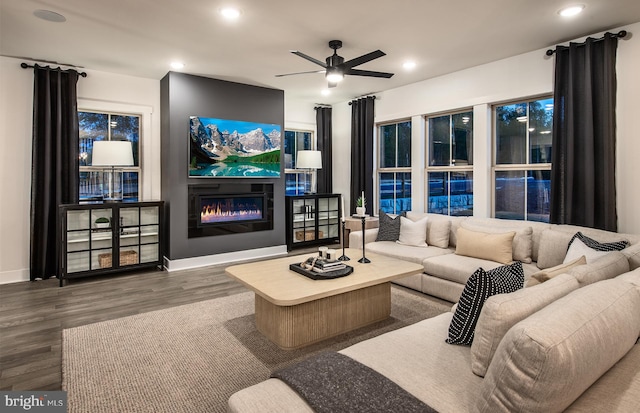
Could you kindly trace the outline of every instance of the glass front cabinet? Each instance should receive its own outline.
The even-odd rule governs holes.
[[[151,202],[101,204],[83,204],[63,205],[59,206],[60,240],[59,278],[61,287],[65,279],[90,276],[106,273],[146,267],[161,266],[162,262],[162,221],[163,201]]]
[[[286,236],[288,249],[317,245],[324,245],[340,242],[340,194],[316,194],[314,195],[287,196],[286,208],[287,224]]]

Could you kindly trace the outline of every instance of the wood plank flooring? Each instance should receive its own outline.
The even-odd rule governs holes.
[[[62,330],[68,328],[220,297],[247,291],[246,287],[224,275],[224,265],[176,272],[147,271],[101,277],[86,278],[69,281],[65,287],[59,288],[57,279],[0,285],[0,390],[61,390],[61,350]]]

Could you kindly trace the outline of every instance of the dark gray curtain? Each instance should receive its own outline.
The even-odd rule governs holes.
[[[58,220],[57,207],[61,204],[78,202],[79,145],[76,84],[78,80],[78,72],[71,70],[65,71],[36,65],[34,69],[33,135],[32,160],[30,277],[32,281],[38,278],[45,279],[58,274],[58,259],[59,255],[57,237]]]
[[[317,138],[317,150],[321,151],[322,157],[322,169],[317,171],[317,193],[332,193],[332,108],[328,107],[316,107],[316,114]]]
[[[587,39],[585,43],[571,43],[569,47],[558,46],[556,50],[555,84],[554,89],[554,114],[552,154],[550,223],[579,225],[613,231],[617,231],[616,192],[615,188],[616,104],[616,60],[617,38],[608,32],[602,39]]]
[[[366,210],[366,214],[372,214],[373,200],[373,144],[374,122],[374,103],[375,97],[368,97],[355,100],[350,103],[352,108],[351,141],[351,161],[350,214],[355,213],[356,201],[363,191],[365,192],[365,197],[367,201]]]

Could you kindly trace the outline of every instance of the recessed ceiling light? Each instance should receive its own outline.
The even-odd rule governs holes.
[[[564,17],[569,17],[574,16],[580,13],[584,10],[585,6],[586,5],[580,4],[576,5],[574,5],[568,6],[558,11],[558,14]]]
[[[227,19],[230,20],[234,20],[239,18],[241,14],[240,10],[235,8],[228,7],[220,10],[221,15]]]
[[[413,61],[405,61],[403,64],[403,68],[407,70],[411,70],[415,68],[416,67],[416,63]]]
[[[331,93],[329,89],[323,89],[321,92],[321,93],[323,96],[327,96]]]
[[[183,69],[185,67],[185,63],[175,61],[171,63],[171,67],[174,69],[179,70]]]
[[[52,22],[64,22],[66,21],[66,17],[58,13],[48,10],[44,10],[40,9],[34,11],[33,14],[37,17],[44,20]]]

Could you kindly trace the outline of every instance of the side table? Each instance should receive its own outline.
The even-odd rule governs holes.
[[[344,237],[345,247],[349,248],[349,235],[351,231],[362,231],[362,221],[360,217],[347,217],[345,220],[345,227],[346,229]],[[378,228],[379,224],[379,220],[378,217],[367,216],[365,222],[365,229]]]

